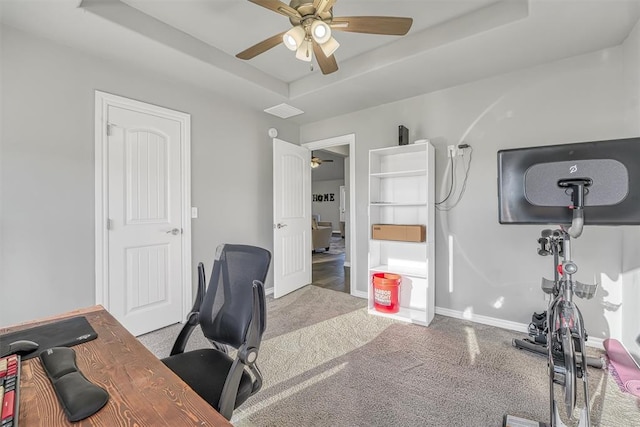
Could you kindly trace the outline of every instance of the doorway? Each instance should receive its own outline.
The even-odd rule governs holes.
[[[190,167],[190,115],[117,96],[96,91],[96,303],[104,306],[135,336],[184,320],[191,302]]]
[[[345,239],[346,222],[344,218],[346,211],[346,202],[341,204],[341,189],[345,189],[345,161],[348,161],[348,147],[343,145],[322,150],[312,150],[311,175],[312,199],[311,210],[314,220],[312,224],[312,284],[326,289],[350,293],[349,264],[345,265],[346,252]]]
[[[316,154],[323,154],[327,157],[338,156],[344,160],[344,179],[345,199],[344,226],[341,228],[340,213],[337,209],[335,213],[335,219],[332,219],[333,227],[332,240],[337,241],[344,246],[344,254],[340,257],[332,257],[331,252],[324,257],[327,262],[314,262],[312,267],[313,271],[313,281],[316,285],[316,274],[321,276],[324,287],[349,293],[355,296],[361,297],[353,285],[356,280],[355,249],[355,135],[351,134],[300,144],[315,153],[319,150]],[[340,197],[340,190],[338,185],[333,197],[339,201]],[[319,258],[323,257],[325,251],[320,251]],[[344,239],[342,239],[342,228],[344,228]],[[322,216],[319,221],[324,222]]]

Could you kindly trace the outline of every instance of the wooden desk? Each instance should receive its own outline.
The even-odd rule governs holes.
[[[19,427],[56,426],[103,426],[107,427],[128,426],[232,426],[229,422],[191,389],[147,349],[101,306],[95,306],[43,320],[0,329],[2,334],[79,315],[85,316],[98,335],[97,339],[72,347],[76,353],[78,367],[89,380],[106,389],[110,396],[108,403],[96,414],[77,423],[69,423],[61,407],[50,382],[37,357],[23,362],[21,374]]]

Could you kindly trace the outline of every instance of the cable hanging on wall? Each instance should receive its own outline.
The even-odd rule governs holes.
[[[450,156],[449,168],[451,172],[449,189],[446,196],[440,201],[435,203],[435,208],[440,211],[448,211],[456,207],[462,198],[465,192],[469,174],[472,158],[473,148],[468,144],[460,144],[450,151]],[[456,178],[457,159],[458,157],[462,158],[464,177],[459,191],[456,190],[457,185]],[[455,156],[455,150],[461,150],[460,156]],[[468,159],[465,163],[465,152],[468,148]],[[449,199],[457,193],[457,196],[454,201]],[[450,204],[445,203],[450,200]]]

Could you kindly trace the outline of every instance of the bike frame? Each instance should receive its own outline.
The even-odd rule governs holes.
[[[579,376],[582,380],[585,405],[581,412],[579,427],[590,427],[590,412],[589,395],[587,383],[587,363],[585,346],[586,335],[580,310],[573,301],[574,291],[577,282],[573,279],[573,274],[577,271],[577,267],[571,259],[571,242],[569,233],[562,229],[554,231],[552,236],[548,237],[554,260],[554,284],[552,290],[552,295],[547,312],[547,334],[549,369],[550,415],[552,427],[565,427],[559,416],[557,403],[554,396],[554,384],[559,384],[563,386],[565,393],[565,401],[568,417],[572,416],[576,400],[576,380]],[[563,362],[557,367],[554,357],[554,352],[558,353],[564,357]],[[579,360],[576,355],[576,350],[580,355]],[[570,348],[566,349],[568,343]]]
[[[590,179],[561,180],[557,185],[571,190],[573,217],[571,225],[567,230],[563,227],[556,231],[545,230],[538,241],[541,245],[540,255],[554,254],[554,280],[550,291],[547,285],[551,282],[543,278],[542,289],[552,295],[547,312],[547,340],[549,367],[550,415],[551,427],[566,427],[560,418],[554,391],[554,383],[563,386],[567,417],[572,417],[576,402],[576,378],[581,377],[583,384],[584,407],[581,412],[578,427],[590,427],[590,406],[587,379],[586,334],[581,313],[573,299],[577,286],[581,287],[581,293],[577,296],[591,298],[597,285],[590,287],[575,280],[573,276],[577,271],[577,265],[572,261],[571,244],[571,237],[577,238],[581,235],[584,223],[584,199],[586,188],[593,184]],[[562,362],[560,366],[555,366],[554,353],[562,355]],[[576,355],[576,349],[580,356],[579,361]]]

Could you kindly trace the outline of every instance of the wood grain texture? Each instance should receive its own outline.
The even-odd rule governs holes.
[[[317,42],[313,41],[313,50],[316,57],[317,62],[320,67],[323,74],[329,74],[334,72],[338,70],[338,66],[334,55],[327,57],[324,53],[320,47]]]
[[[282,32],[275,35],[256,44],[237,54],[236,57],[240,59],[247,60],[251,59],[256,56],[278,45],[283,42],[283,37],[286,32]]]
[[[20,404],[19,425],[24,426],[102,426],[106,427],[129,426],[232,426],[229,422],[202,399],[148,350],[102,307],[96,306],[40,321],[0,329],[2,334],[78,315],[84,315],[98,334],[98,339],[74,347],[78,367],[89,380],[106,389],[110,396],[108,404],[94,415],[77,423],[68,422],[48,378],[41,365],[39,358],[33,358],[22,363],[20,390]]]
[[[319,287],[349,294],[350,292],[350,267],[344,267],[344,257],[343,255],[339,258],[334,260],[312,264],[312,282],[311,284]],[[313,255],[315,258],[316,254]]]
[[[387,35],[404,35],[411,29],[413,18],[380,16],[355,16],[353,17],[334,17],[331,23],[332,30],[372,34]]]

